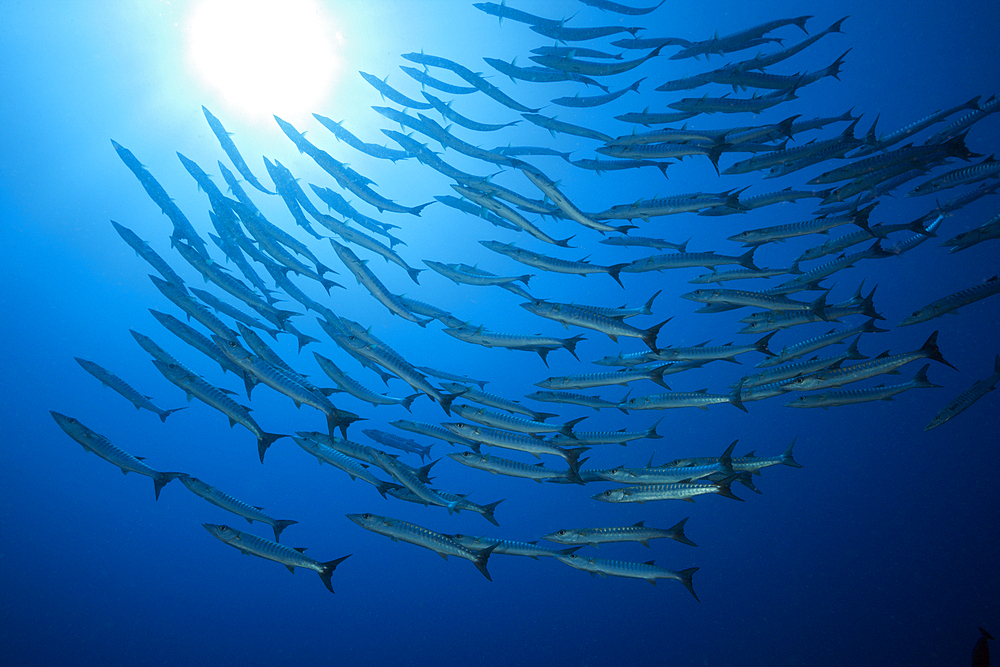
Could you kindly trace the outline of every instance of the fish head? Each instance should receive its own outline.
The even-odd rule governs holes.
[[[571,529],[561,529],[543,536],[542,539],[563,544],[575,544],[580,536],[579,531]]]
[[[89,447],[89,443],[93,441],[98,437],[97,434],[74,418],[62,414],[51,410],[50,413],[60,427],[72,438],[85,447]]]
[[[182,474],[177,477],[186,487],[195,492],[202,491],[207,491],[211,486],[195,477],[186,474]]]
[[[358,514],[348,514],[345,516],[360,526],[369,530],[373,530],[382,525],[386,522],[386,518],[382,516],[369,513],[362,513]]]
[[[220,540],[230,544],[239,539],[239,531],[224,525],[204,523],[203,527]]]
[[[627,489],[610,489],[594,495],[591,499],[607,502],[621,502],[625,500],[627,493]]]

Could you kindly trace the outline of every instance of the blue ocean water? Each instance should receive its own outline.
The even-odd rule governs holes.
[[[530,402],[567,420],[587,416],[578,430],[644,429],[659,419],[660,439],[594,447],[584,467],[640,466],[686,456],[716,456],[737,438],[737,454],[778,455],[794,440],[800,469],[774,466],[755,479],[760,496],[734,483],[742,504],[719,496],[623,506],[595,502],[590,496],[615,484],[545,485],[468,469],[443,456],[453,448],[433,439],[434,485],[483,504],[501,499],[495,527],[476,514],[381,499],[372,487],[315,462],[288,439],[278,440],[260,465],[250,433],[196,400],[163,423],[98,384],[72,358],[97,361],[166,409],[185,406],[183,393],[159,374],[128,332],[142,331],[213,383],[242,394],[242,382],[164,331],[147,309],[181,315],[147,280],[151,269],[114,233],[110,219],[135,230],[193,286],[214,290],[169,247],[170,225],[112,149],[110,138],[134,152],[205,238],[211,230],[207,201],[173,153],[192,158],[222,184],[215,160],[228,161],[202,115],[203,104],[224,122],[255,174],[268,184],[261,156],[279,159],[305,184],[337,187],[261,110],[248,111],[199,77],[190,62],[185,31],[199,2],[6,4],[1,30],[0,191],[4,320],[3,464],[0,468],[0,637],[4,665],[413,664],[595,665],[616,662],[691,665],[967,664],[978,630],[998,628],[997,398],[992,393],[953,421],[927,433],[922,429],[946,402],[992,372],[1000,313],[995,296],[919,326],[895,328],[912,310],[999,273],[996,240],[953,255],[938,243],[997,215],[997,195],[985,197],[945,218],[936,238],[899,257],[865,261],[829,279],[831,302],[847,299],[863,281],[890,332],[863,336],[859,348],[869,356],[915,350],[936,329],[942,354],[958,371],[932,362],[928,377],[943,389],[907,391],[892,401],[819,410],[791,410],[780,397],[747,404],[746,414],[730,406],[631,413]],[[566,26],[644,25],[646,35],[702,40],[774,19],[811,13],[810,34],[849,14],[843,29],[772,69],[787,74],[824,68],[849,48],[842,74],[804,87],[795,99],[759,114],[695,116],[690,126],[708,128],[775,123],[787,118],[862,114],[859,136],[878,118],[879,131],[891,131],[939,109],[998,92],[995,3],[669,3],[644,17],[622,17],[567,0],[518,4],[523,10],[553,18],[573,17]],[[371,72],[418,100],[421,87],[398,70],[404,53],[423,51],[462,63],[531,108],[617,137],[634,129],[613,117],[728,88],[719,85],[683,93],[654,93],[659,84],[755,54],[755,50],[700,61],[657,58],[608,82],[615,91],[647,76],[639,91],[593,109],[558,108],[551,98],[598,93],[574,83],[513,83],[481,61],[485,55],[530,67],[529,49],[553,43],[512,20],[501,22],[464,2],[320,4],[335,30],[327,37],[340,62],[324,97],[305,110],[273,98],[271,108],[330,154],[374,181],[381,195],[411,207],[453,193],[446,178],[418,163],[377,161],[339,142],[309,115],[328,115],[368,142],[385,143],[380,128],[399,129],[369,107],[392,106],[355,72]],[[427,270],[415,286],[402,270],[373,256],[369,266],[389,288],[495,330],[565,337],[583,332],[579,361],[560,349],[543,361],[532,352],[480,348],[394,317],[352,278],[328,245],[299,232],[280,200],[247,190],[269,219],[310,244],[346,287],[330,293],[299,278],[295,283],[338,314],[363,323],[411,362],[487,380],[490,392],[519,399],[547,377],[607,370],[588,361],[644,345],[539,319],[518,306],[520,298],[495,287],[458,286]],[[353,511],[389,515],[439,531],[529,541],[560,528],[645,524],[666,529],[685,517],[692,547],[668,540],[588,547],[580,554],[700,570],[693,577],[700,604],[677,582],[592,577],[553,560],[491,555],[491,584],[471,564],[365,531],[344,517]],[[362,213],[395,225],[406,261],[464,262],[505,276],[526,273],[525,267],[481,247],[480,239],[509,242],[561,258],[613,265],[651,253],[599,244],[600,235],[565,220],[531,218],[558,239],[573,235],[572,250],[555,248],[435,203],[418,216],[384,213],[354,199]],[[322,561],[353,554],[334,572],[332,596],[314,574],[246,556],[212,538],[199,523],[222,523],[268,538],[271,529],[223,512],[172,481],[154,502],[148,478],[120,473],[67,438],[47,413],[68,413],[159,471],[185,471],[279,518],[295,519],[281,540]],[[697,304],[678,298],[703,269],[683,269],[609,277],[532,273],[531,294],[556,301],[636,307],[660,289],[652,314],[629,321],[646,328],[670,317],[657,339],[660,345],[747,343],[734,313],[696,314]],[[747,196],[800,186],[830,164],[766,182],[758,174],[719,177],[705,158],[688,158],[667,168],[592,174],[554,157],[527,157],[585,212],[656,196],[750,187]],[[692,251],[743,252],[726,237],[743,230],[812,218],[816,201],[805,200],[718,218],[688,213],[635,222],[634,234],[686,241]],[[306,313],[295,325],[323,341],[298,351],[288,335],[272,345],[294,368],[326,383],[310,352],[320,351],[372,389],[385,390],[378,378],[342,353]],[[455,127],[453,133],[480,147],[534,144],[593,158],[597,142],[521,124],[484,136]],[[261,386],[248,405],[268,431],[324,430],[323,415]],[[376,407],[334,394],[334,402],[367,418],[349,428],[350,438],[372,445],[360,432],[398,419],[451,420],[423,396],[411,408]],[[762,357],[751,354],[668,377],[673,390],[724,392]],[[905,199],[906,188],[880,200],[872,221],[893,224],[918,219],[957,191]],[[455,99],[454,110],[483,122],[504,123],[521,116],[480,93]],[[826,237],[812,236],[760,248],[759,266],[783,266]],[[997,151],[1000,121],[994,114],[973,127],[966,143],[983,156]],[[817,322],[777,333],[773,351],[833,327]],[[454,166],[484,176],[499,170],[431,143]],[[533,198],[541,195],[520,173],[507,169],[494,181]],[[923,362],[863,385],[907,381]],[[805,35],[789,25],[774,33],[791,45]],[[614,386],[587,392],[618,400],[630,389]],[[842,123],[794,140],[834,137]],[[622,34],[585,44],[607,51]],[[534,464],[532,457],[497,449],[496,454]],[[631,395],[661,391],[645,381]],[[390,394],[412,393],[395,379]],[[441,69],[430,74],[460,84]]]

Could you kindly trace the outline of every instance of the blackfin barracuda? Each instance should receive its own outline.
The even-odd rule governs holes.
[[[921,323],[954,311],[962,307],[996,294],[1000,293],[1000,279],[997,274],[984,282],[940,299],[914,312],[897,326],[906,326]]]
[[[324,413],[326,417],[328,429],[331,434],[338,426],[346,438],[346,430],[348,425],[362,418],[352,413],[339,410],[321,393],[313,392],[292,376],[273,366],[244,348],[234,341],[226,341],[217,336],[212,336],[215,342],[232,361],[264,383],[292,399],[297,406],[304,403]]]
[[[383,498],[387,497],[386,492],[395,486],[395,484],[379,479],[360,463],[343,452],[321,442],[315,437],[293,437],[293,441],[304,450],[315,457],[321,463],[326,463],[335,467],[348,474],[352,480],[359,479],[367,482],[375,487]]]
[[[639,521],[631,526],[623,527],[568,529],[561,529],[543,536],[544,539],[561,544],[572,545],[584,545],[597,546],[601,544],[624,542],[638,542],[646,547],[650,548],[649,540],[660,538],[668,538],[690,546],[698,546],[685,536],[684,527],[689,518],[685,518],[669,529],[646,527],[644,521]]]
[[[161,421],[165,423],[167,417],[172,413],[186,408],[179,408],[168,410],[164,410],[154,405],[149,397],[142,394],[132,387],[119,377],[94,362],[75,357],[75,359],[81,367],[100,381],[103,386],[111,388],[132,403],[138,409],[144,408],[158,415]]]
[[[275,440],[287,436],[283,434],[265,432],[249,414],[249,409],[233,400],[221,389],[212,385],[193,372],[179,365],[153,360],[154,365],[166,378],[185,391],[189,401],[193,397],[220,411],[229,419],[230,427],[238,423],[250,430],[257,439],[259,457],[262,463],[267,449]]]
[[[292,520],[284,520],[274,519],[263,512],[261,508],[250,505],[210,485],[195,477],[184,474],[178,478],[192,492],[209,502],[225,510],[242,517],[252,524],[254,520],[270,525],[273,530],[276,542],[280,542],[280,536],[284,529],[299,522]]]
[[[656,339],[660,329],[673,318],[669,318],[647,329],[642,329],[626,324],[622,318],[606,316],[587,308],[581,308],[571,304],[555,303],[537,300],[526,303],[521,303],[521,307],[536,315],[561,322],[565,325],[571,324],[598,331],[607,335],[616,343],[618,335],[641,339],[653,352],[657,352]]]
[[[937,427],[956,417],[989,392],[994,390],[995,386],[1000,380],[1000,355],[996,355],[993,374],[984,379],[978,381],[971,387],[944,406],[924,429],[926,431]]]
[[[244,554],[253,555],[280,563],[294,573],[294,567],[301,567],[310,569],[318,573],[325,586],[333,593],[331,577],[333,572],[341,562],[352,554],[326,562],[318,562],[306,556],[302,553],[305,549],[292,548],[236,530],[226,525],[202,524],[210,533],[221,541],[240,550]]]
[[[788,384],[789,388],[800,391],[806,391],[837,387],[881,374],[892,373],[898,368],[917,359],[928,358],[955,369],[941,354],[937,344],[938,331],[934,331],[928,338],[921,348],[907,353],[891,355],[887,352],[871,360],[847,367],[830,369],[816,372],[809,375],[798,377]]]
[[[555,470],[544,467],[544,463],[541,462],[535,465],[531,465],[487,454],[477,453],[473,451],[447,453],[449,458],[469,467],[497,474],[533,480],[539,483],[547,480],[564,479],[575,481],[580,478],[571,470]]]
[[[522,542],[481,536],[477,537],[461,534],[446,535],[467,549],[479,550],[495,545],[494,553],[527,557],[537,560],[541,557],[554,557],[558,555],[569,555],[583,547],[576,547],[560,550],[555,550],[540,546],[535,542]]]
[[[928,363],[920,369],[913,379],[908,382],[897,385],[882,385],[872,388],[824,392],[820,394],[801,395],[786,403],[786,407],[801,408],[824,408],[876,401],[891,401],[895,395],[914,388],[938,388],[942,386],[931,383],[927,377]]]
[[[157,501],[162,487],[172,480],[181,477],[185,473],[169,472],[159,472],[148,466],[139,459],[127,453],[111,443],[109,439],[95,432],[75,419],[51,410],[50,414],[63,431],[87,450],[120,468],[124,474],[135,472],[152,478],[154,485],[154,491]]]
[[[589,572],[593,575],[611,576],[644,579],[655,585],[657,579],[673,579],[681,582],[698,601],[698,597],[694,591],[692,583],[692,575],[700,568],[694,567],[679,571],[675,571],[656,566],[653,561],[640,563],[579,556],[575,554],[565,556],[555,556],[558,560],[574,568]]]
[[[345,515],[352,521],[366,529],[388,537],[394,541],[403,541],[432,550],[447,560],[447,556],[456,556],[471,561],[488,580],[493,581],[487,569],[488,558],[496,548],[496,544],[477,551],[465,548],[447,536],[417,525],[393,518],[367,513]]]
[[[693,483],[681,483],[636,485],[617,489],[609,489],[591,497],[596,500],[612,503],[643,503],[651,501],[674,499],[693,503],[697,495],[716,494],[742,502],[744,500],[731,493],[730,484],[737,476],[733,475],[719,482],[707,484]]]

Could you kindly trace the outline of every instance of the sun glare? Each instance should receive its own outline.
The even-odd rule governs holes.
[[[272,114],[294,116],[315,110],[328,93],[339,73],[341,61],[338,55],[343,39],[319,3],[312,0],[206,0],[192,12],[187,28],[189,62],[205,84],[215,91],[224,103],[253,117],[268,117]]]

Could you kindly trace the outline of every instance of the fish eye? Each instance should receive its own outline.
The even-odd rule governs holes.
[[[459,539],[463,539],[465,536],[462,534],[456,534],[452,536],[454,537],[452,538]]]
[[[561,535],[559,536],[565,535],[567,531],[564,529],[560,529],[562,530],[557,531],[557,535]]]
[[[69,417],[67,421],[70,423],[77,423],[77,420],[74,418]]]
[[[372,516],[368,513],[366,513],[362,515],[363,520],[364,519],[370,519],[371,517]]]
[[[910,315],[915,316],[919,314],[919,311],[915,311]]]
[[[229,341],[228,344],[231,347],[236,347],[237,345],[238,344],[234,341]]]
[[[467,452],[462,452],[462,456],[464,457],[468,457],[471,456],[472,452],[471,452],[465,451]]]
[[[608,490],[604,492],[604,494],[607,498],[608,497],[612,495],[612,491],[610,490]]]

